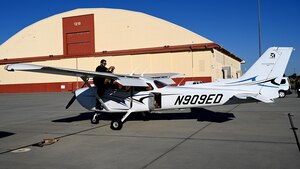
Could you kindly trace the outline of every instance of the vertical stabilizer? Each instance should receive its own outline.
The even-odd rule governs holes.
[[[223,85],[228,86],[236,87],[236,89],[246,91],[248,92],[242,92],[236,95],[236,97],[241,98],[246,98],[250,97],[259,100],[263,102],[270,103],[274,101],[272,100],[279,97],[278,91],[280,83],[286,68],[293,49],[292,47],[271,47],[260,57],[242,77],[236,80],[229,81],[228,83],[223,83]]]
[[[293,49],[292,47],[270,47],[256,62],[239,80],[239,82],[243,82],[249,89],[259,93],[253,98],[266,102],[270,101],[271,103],[274,98],[279,98],[278,92],[280,83],[286,68]]]
[[[291,53],[293,49],[292,47],[271,47],[263,54],[241,78],[242,79],[255,79],[255,81],[259,81],[264,80],[276,78],[276,82],[279,84],[284,73],[288,63]]]

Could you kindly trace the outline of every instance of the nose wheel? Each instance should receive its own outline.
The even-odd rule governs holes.
[[[99,124],[100,117],[100,113],[95,113],[91,119],[91,123],[94,124]]]

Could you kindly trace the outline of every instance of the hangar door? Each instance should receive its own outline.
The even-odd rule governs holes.
[[[65,56],[72,55],[80,55],[91,54],[95,53],[94,31],[94,17],[93,13],[88,15],[75,16],[63,18],[63,34],[64,50],[64,54]]]

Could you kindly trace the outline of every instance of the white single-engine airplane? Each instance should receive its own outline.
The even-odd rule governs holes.
[[[261,101],[267,103],[272,103],[278,96],[278,88],[293,49],[292,47],[272,47],[267,50],[245,74],[240,78],[222,82],[205,83],[192,85],[178,86],[169,86],[162,82],[156,78],[137,76],[122,75],[109,73],[97,72],[73,69],[60,68],[27,64],[12,64],[5,67],[6,71],[24,71],[63,75],[80,77],[88,87],[79,89],[74,92],[74,97],[71,99],[66,108],[70,106],[75,99],[85,108],[91,111],[95,111],[95,115],[92,117],[91,122],[96,125],[99,121],[99,116],[101,112],[124,112],[125,115],[120,119],[112,120],[111,125],[111,129],[116,130],[120,130],[123,124],[130,114],[134,112],[150,112],[166,110],[210,106],[228,104],[235,100],[252,100]],[[115,88],[106,89],[105,94],[100,98],[97,94],[95,86],[91,86],[88,80],[95,76],[99,76],[111,79],[114,83]],[[99,101],[103,109],[101,110],[96,109],[96,97]]]

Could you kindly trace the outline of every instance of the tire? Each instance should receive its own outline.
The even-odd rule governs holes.
[[[286,95],[285,91],[282,91],[282,90],[278,92],[279,94],[279,98],[284,98]]]
[[[121,130],[122,129],[123,123],[122,124],[121,120],[112,120],[110,128],[113,130]]]
[[[99,116],[96,112],[91,119],[91,123],[94,124],[99,124],[99,119],[100,121]]]

